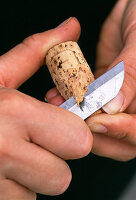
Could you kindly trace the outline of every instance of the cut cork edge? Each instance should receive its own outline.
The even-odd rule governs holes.
[[[78,105],[82,102],[85,94],[87,90],[87,86],[92,82],[94,81],[94,76],[78,45],[76,42],[72,41],[68,41],[62,43],[55,46],[49,50],[46,56],[46,65],[47,65],[53,80],[56,86],[60,93],[63,97],[66,100],[73,96],[75,100]]]
[[[46,64],[48,68],[52,78],[56,86],[62,97],[66,100],[72,97],[73,96],[78,106],[82,101],[83,101],[85,93],[87,92],[87,87],[90,83],[94,81],[94,76],[80,48],[76,42],[72,41],[67,41],[54,46],[48,52],[46,56]],[[97,114],[101,113],[101,111],[100,109],[93,114]]]

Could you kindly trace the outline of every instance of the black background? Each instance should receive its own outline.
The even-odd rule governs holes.
[[[1,55],[6,52],[20,42],[26,37],[34,33],[41,32],[52,28],[71,16],[77,17],[81,24],[82,32],[79,40],[79,44],[90,66],[95,66],[95,52],[101,25],[116,2],[115,0],[97,0],[93,1],[77,0],[73,1],[63,0],[65,1],[41,0],[34,1],[28,0],[24,0],[22,1],[6,1],[1,4],[0,19],[0,53]],[[91,154],[82,159],[67,162],[72,170],[73,178],[69,188],[64,194],[54,197],[38,195],[38,200],[43,199],[50,199],[54,200],[59,199],[63,200],[70,199],[81,199],[100,200],[98,199],[107,200],[116,200],[119,195],[123,192],[134,174],[136,165],[136,160],[132,160],[124,163],[102,158]],[[19,90],[43,101],[46,91],[54,86],[48,71],[44,65],[36,74],[19,88]]]

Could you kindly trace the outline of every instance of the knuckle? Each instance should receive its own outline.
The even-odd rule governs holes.
[[[21,98],[19,94],[15,90],[11,89],[10,89],[5,88],[0,90],[0,105],[1,103],[0,110],[0,124],[1,128],[0,137],[0,158],[1,162],[5,162],[5,159],[10,157],[11,156],[13,152],[12,143],[12,136],[11,138],[12,130],[12,117],[16,116],[18,108],[20,108],[20,100]]]
[[[18,110],[16,109],[20,107],[21,103],[21,99],[22,99],[20,95],[16,90],[4,88],[5,89],[1,89],[0,92],[0,100],[1,104],[0,109],[0,115],[15,114],[15,111]]]
[[[35,33],[37,34],[34,34],[30,36],[23,40],[21,44],[22,44],[28,48],[30,48],[34,46],[32,45],[37,45],[39,41],[40,37],[41,34],[39,33]]]

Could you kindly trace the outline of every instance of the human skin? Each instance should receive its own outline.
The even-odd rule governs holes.
[[[26,39],[20,44],[5,54],[0,57],[0,109],[0,181],[0,200],[32,200],[36,199],[36,192],[49,195],[55,195],[63,193],[68,187],[72,177],[70,168],[64,160],[71,159],[76,159],[87,155],[91,151],[93,138],[89,129],[85,122],[75,115],[63,109],[56,106],[41,102],[36,99],[17,91],[17,88],[26,80],[30,77],[44,64],[44,60],[46,53],[50,48],[58,43],[70,40],[78,41],[80,33],[80,23],[74,18],[70,18],[58,27],[54,29],[41,33],[33,35]]]
[[[122,161],[126,161],[132,159],[136,157],[136,11],[136,0],[118,0],[116,4],[104,23],[102,29],[99,40],[97,48],[97,53],[96,66],[95,77],[99,76],[119,62],[123,60],[125,69],[125,75],[123,84],[121,89],[119,93],[116,98],[106,105],[103,109],[106,113],[101,114],[90,117],[86,120],[86,122],[90,128],[93,133],[93,137],[94,141],[93,144],[92,152],[98,155]],[[60,105],[64,100],[55,88],[54,88],[46,93],[46,98],[51,104]]]

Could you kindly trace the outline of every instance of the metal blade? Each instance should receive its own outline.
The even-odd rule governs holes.
[[[63,103],[60,107],[64,108],[74,113],[79,116],[84,120],[110,101],[111,100],[117,95],[122,85],[124,78],[124,65],[123,61],[122,61],[94,81],[90,84],[88,85],[86,94],[85,95],[83,102],[80,105],[80,106],[77,105],[74,99],[74,97],[72,97]]]

